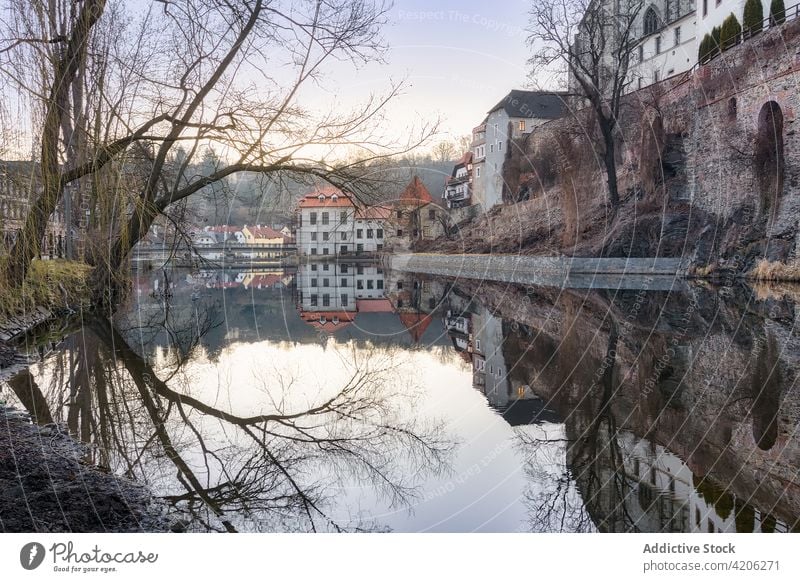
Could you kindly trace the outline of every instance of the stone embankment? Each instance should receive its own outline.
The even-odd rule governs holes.
[[[576,288],[648,288],[652,290],[668,289],[684,285],[680,280],[687,274],[684,260],[667,258],[601,258],[543,257],[512,255],[468,254],[451,255],[427,253],[392,255],[389,260],[390,269],[453,277],[527,285],[539,285]]]

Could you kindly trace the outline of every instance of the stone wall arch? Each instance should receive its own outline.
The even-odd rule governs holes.
[[[754,167],[755,179],[760,199],[760,208],[769,221],[774,215],[779,205],[784,186],[785,163],[784,156],[784,115],[781,107],[776,101],[770,100],[763,105],[758,115],[757,128],[754,149]]]

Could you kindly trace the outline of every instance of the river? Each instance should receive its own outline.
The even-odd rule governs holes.
[[[352,531],[541,532],[626,531],[737,532],[797,530],[800,516],[800,399],[795,383],[800,357],[795,329],[797,292],[792,288],[709,287],[682,282],[674,288],[646,278],[638,289],[531,287],[385,271],[380,265],[317,263],[289,271],[150,271],[137,274],[131,299],[112,322],[87,317],[75,319],[26,344],[35,364],[2,387],[2,397],[41,424],[62,423],[75,438],[92,445],[87,461],[145,485],[194,531]]]

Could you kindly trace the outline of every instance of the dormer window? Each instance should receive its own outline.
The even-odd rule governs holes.
[[[338,317],[333,317],[332,319],[332,323],[335,325],[337,325],[339,324],[339,320]]]
[[[318,197],[319,202],[322,203],[324,202],[325,198],[325,196],[321,194]]]
[[[319,319],[319,323],[324,325],[325,324],[327,323],[326,317],[322,316]]]
[[[331,198],[333,202],[336,202],[338,200],[338,196],[337,194],[333,194]]]

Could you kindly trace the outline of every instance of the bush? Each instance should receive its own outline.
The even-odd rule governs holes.
[[[699,46],[698,59],[700,63],[704,63],[711,59],[714,55],[716,51],[715,41],[710,34],[706,34],[701,41]]]
[[[713,54],[718,54],[721,50],[721,27],[714,27],[711,33],[713,44],[712,46],[713,50]]]
[[[770,7],[770,25],[779,25],[784,23],[786,18],[784,0],[772,0]]]
[[[735,15],[731,13],[723,22],[720,33],[720,47],[723,51],[728,49],[737,44],[739,41],[742,29],[741,25]]]
[[[756,34],[762,31],[764,17],[762,4],[761,0],[747,0],[747,1],[744,7],[743,20],[743,27],[746,33],[752,35]]]

